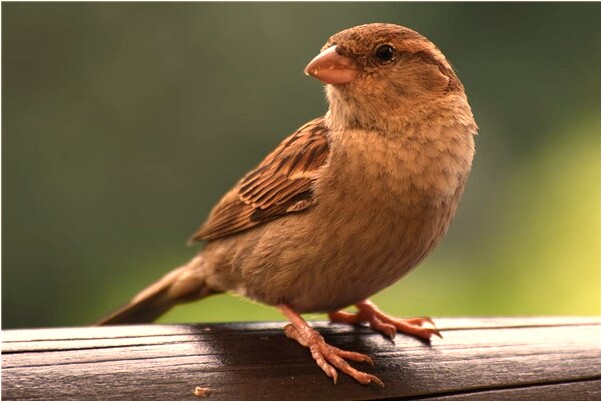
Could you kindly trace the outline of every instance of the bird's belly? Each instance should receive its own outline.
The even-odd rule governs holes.
[[[349,216],[343,216],[335,211],[323,210],[315,221],[321,223],[311,228],[296,228],[297,223],[295,215],[284,219],[278,227],[289,232],[287,236],[282,236],[280,232],[265,233],[260,241],[262,245],[253,249],[272,250],[271,256],[248,256],[242,293],[248,297],[269,305],[288,304],[298,312],[323,312],[337,310],[367,298],[398,280],[421,261],[437,242],[448,225],[441,221],[440,209],[436,214],[421,206],[397,205],[393,208],[381,205],[371,210],[356,210]]]
[[[308,294],[300,295],[295,302],[299,304],[297,308],[301,311],[330,311],[339,309],[367,298],[396,282],[418,264],[434,245],[437,230],[425,221],[422,227],[407,224],[402,226],[393,221],[386,224],[382,221],[371,230],[359,226],[354,235],[345,239],[339,238],[345,246],[339,253],[330,256],[330,261],[326,261],[322,269],[328,274],[310,278],[314,285]]]

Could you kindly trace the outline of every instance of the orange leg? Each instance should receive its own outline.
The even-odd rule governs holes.
[[[337,369],[350,376],[359,382],[364,385],[375,383],[384,387],[384,383],[377,377],[357,370],[350,366],[345,359],[360,362],[366,362],[372,365],[375,363],[369,356],[359,353],[343,350],[327,344],[321,335],[314,329],[296,312],[286,305],[280,305],[279,310],[290,320],[291,324],[287,324],[284,329],[285,334],[288,338],[293,339],[303,346],[309,348],[312,356],[318,365],[333,381],[336,384],[338,377]]]
[[[430,318],[426,317],[403,319],[392,317],[382,312],[369,300],[365,300],[356,304],[358,311],[357,313],[351,313],[340,311],[330,313],[329,317],[332,322],[338,322],[355,325],[365,323],[369,323],[371,328],[384,334],[393,339],[398,331],[424,339],[428,340],[434,335],[442,337],[440,333],[436,328],[434,323]]]

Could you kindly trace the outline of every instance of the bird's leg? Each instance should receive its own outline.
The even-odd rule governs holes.
[[[384,383],[377,377],[357,370],[350,366],[345,359],[360,362],[367,362],[373,366],[374,362],[369,356],[360,353],[343,350],[327,344],[318,331],[314,329],[296,312],[286,305],[280,305],[279,310],[292,322],[284,327],[284,332],[287,337],[296,341],[303,346],[309,348],[312,356],[318,365],[333,381],[336,384],[338,376],[337,369],[350,376],[359,382],[364,385],[375,383],[384,387]]]
[[[382,312],[369,300],[365,300],[356,304],[358,311],[357,313],[350,313],[342,311],[330,312],[329,317],[332,322],[338,322],[355,325],[365,323],[369,323],[371,328],[384,334],[393,339],[398,331],[424,339],[428,340],[434,335],[442,337],[440,333],[436,328],[434,323],[430,318],[426,317],[403,319],[392,317]]]

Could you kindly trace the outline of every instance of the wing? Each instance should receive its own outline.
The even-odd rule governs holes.
[[[318,176],[318,169],[326,163],[330,151],[326,134],[328,130],[321,117],[306,124],[285,140],[254,169],[238,182],[236,186],[226,194],[212,210],[207,220],[192,237],[190,241],[209,240],[233,234],[268,222],[286,214],[304,210],[314,204],[313,184]]]

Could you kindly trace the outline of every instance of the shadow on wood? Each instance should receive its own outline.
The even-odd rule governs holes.
[[[359,364],[353,365],[378,376],[385,382],[387,387],[361,386],[342,373],[336,386],[315,365],[307,350],[284,337],[281,329],[285,323],[275,323],[127,326],[3,331],[2,356],[2,400],[48,400],[200,400],[192,393],[196,386],[211,389],[199,399],[214,400],[270,399],[275,400],[340,399],[530,400],[600,400],[600,327],[598,318],[543,317],[527,318],[436,319],[445,339],[435,339],[428,345],[401,334],[392,342],[367,328],[313,323],[333,346],[368,354],[376,360],[375,367]]]

